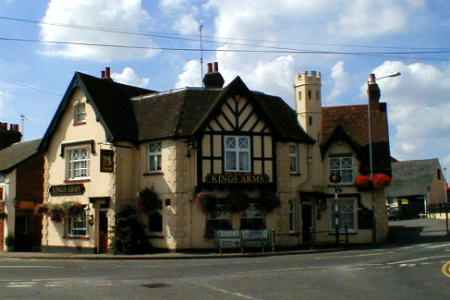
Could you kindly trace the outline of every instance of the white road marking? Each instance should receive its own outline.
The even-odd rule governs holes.
[[[386,252],[381,252],[371,253],[359,254],[344,256],[340,256],[337,258],[348,258],[361,257],[372,256],[376,256],[388,254],[392,254],[396,252],[390,251]]]
[[[444,243],[446,244],[441,244],[428,246],[425,248],[430,249],[435,249],[439,248],[448,247],[450,246],[450,243]]]
[[[194,284],[217,292],[223,293],[221,294],[231,295],[240,298],[252,300],[262,300],[258,298],[257,298],[247,295],[237,292],[235,292],[221,288],[217,287],[207,284]]]
[[[389,265],[403,264],[408,263],[425,261],[435,259],[445,258],[449,258],[450,256],[450,255],[441,255],[439,256],[433,256],[418,258],[405,260],[392,262],[386,263]]]
[[[0,265],[0,269],[35,269],[33,268],[40,269],[58,269],[63,267],[51,266],[24,266],[6,265]]]
[[[417,265],[415,264],[400,264],[399,267],[414,267]]]

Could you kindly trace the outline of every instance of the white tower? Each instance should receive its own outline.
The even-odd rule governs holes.
[[[312,71],[306,71],[302,74],[297,74],[295,81],[295,88],[296,108],[298,121],[307,134],[316,140],[318,140],[320,133],[322,117],[321,116],[321,76],[320,72]]]

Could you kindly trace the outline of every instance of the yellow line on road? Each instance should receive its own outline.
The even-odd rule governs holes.
[[[450,261],[449,261],[443,265],[441,270],[443,274],[449,278],[450,278]]]

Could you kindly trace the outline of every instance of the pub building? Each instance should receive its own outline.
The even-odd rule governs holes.
[[[239,76],[225,86],[217,64],[208,64],[208,71],[203,80],[204,87],[191,87],[161,92],[134,87],[112,81],[108,67],[99,78],[76,72],[42,140],[40,150],[45,153],[44,199],[42,249],[46,251],[107,252],[111,246],[116,215],[126,205],[136,206],[153,247],[177,251],[185,249],[204,249],[217,247],[213,234],[218,230],[254,230],[267,229],[274,232],[277,246],[296,246],[304,244],[333,242],[335,234],[335,209],[339,210],[340,230],[346,229],[350,243],[370,243],[375,231],[377,242],[385,238],[387,228],[384,187],[373,188],[372,179],[365,176],[361,186],[354,186],[358,175],[367,175],[367,105],[336,107],[321,107],[321,73],[307,72],[297,75],[295,81],[296,111],[279,97],[250,90]],[[390,165],[381,163],[390,156],[387,130],[386,105],[378,102],[379,95],[371,100],[374,123],[373,134],[376,173],[390,174]],[[329,180],[330,174],[341,176],[339,200],[335,202],[333,194],[335,187]]]

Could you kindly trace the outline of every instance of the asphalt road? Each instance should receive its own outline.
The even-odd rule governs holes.
[[[130,261],[75,261],[0,259],[0,299],[192,299],[277,299],[365,299],[450,299],[450,274],[444,274],[445,264],[450,261],[450,239],[444,241],[420,243],[411,245],[365,250],[357,250],[317,254],[307,254],[269,257],[210,259]]]

